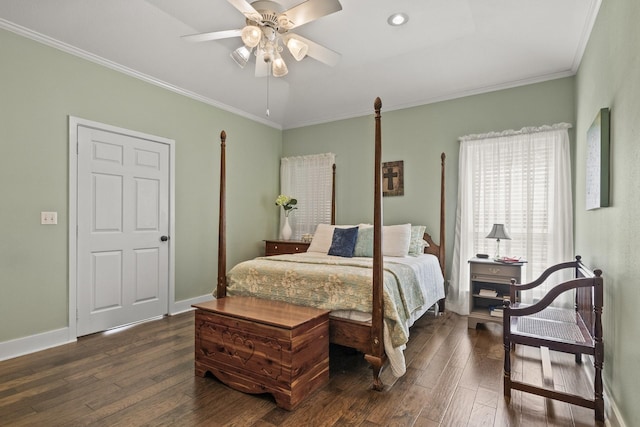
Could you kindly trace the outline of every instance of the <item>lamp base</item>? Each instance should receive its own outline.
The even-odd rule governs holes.
[[[497,245],[496,254],[494,258],[494,260],[499,260],[501,258],[499,254],[500,250],[500,239],[497,239]]]

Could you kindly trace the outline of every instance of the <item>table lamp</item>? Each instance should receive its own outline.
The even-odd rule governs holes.
[[[492,238],[497,240],[497,249],[495,258],[498,259],[500,258],[500,239],[505,239],[509,240],[511,239],[504,228],[504,224],[494,224],[490,232],[485,238]]]

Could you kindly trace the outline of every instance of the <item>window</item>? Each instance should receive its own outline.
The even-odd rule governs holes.
[[[303,234],[313,234],[318,224],[323,223],[327,224],[331,223],[331,211],[333,175],[333,166],[335,162],[335,154],[331,153],[323,154],[281,158],[281,193],[297,199],[297,209],[288,217],[293,231],[292,240],[299,240]],[[284,214],[281,213],[281,225],[284,220]]]
[[[527,260],[522,270],[522,283],[532,281],[546,268],[559,262],[573,260],[573,221],[568,124],[561,124],[539,128],[527,128],[520,131],[509,131],[498,134],[476,135],[461,138],[459,172],[458,201],[451,287],[448,305],[461,314],[469,314],[469,277],[467,261],[477,253],[486,253],[492,256],[496,254],[496,240],[485,238],[494,223],[503,223],[512,240],[500,240],[500,256],[519,256]],[[529,302],[540,297],[546,290],[540,290],[538,294],[531,294]],[[572,298],[568,295],[564,303]]]

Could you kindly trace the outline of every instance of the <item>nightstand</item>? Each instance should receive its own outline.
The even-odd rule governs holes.
[[[510,264],[498,262],[488,259],[473,258],[469,260],[470,272],[470,313],[468,317],[468,327],[475,329],[478,323],[493,322],[502,324],[502,314],[501,307],[505,298],[509,300],[509,287],[511,279],[515,279],[517,283],[520,283],[521,277],[521,269],[522,263],[518,263]]]
[[[306,252],[308,248],[310,243],[306,242],[296,241],[270,240],[265,240],[265,256],[270,256],[284,254],[293,254],[297,253]]]

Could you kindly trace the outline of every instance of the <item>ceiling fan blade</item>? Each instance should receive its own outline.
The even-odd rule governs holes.
[[[290,29],[300,26],[322,17],[343,10],[339,0],[307,0],[283,12],[287,17],[291,23]]]
[[[301,36],[297,34],[288,34],[285,38],[285,44],[290,38],[294,38],[304,43],[308,46],[307,56],[311,57],[332,67],[336,65],[339,61],[341,57],[340,54],[325,47]]]
[[[198,42],[215,40],[236,37],[240,37],[242,31],[240,28],[235,30],[228,30],[212,32],[204,33],[189,35],[181,36],[184,40],[192,42]]]
[[[247,18],[252,21],[258,22],[262,22],[262,15],[256,11],[254,7],[245,0],[228,0],[228,2],[244,15]]]
[[[255,77],[265,77],[268,75],[269,71],[269,64],[264,61],[264,51],[260,51],[256,53],[256,58]]]

